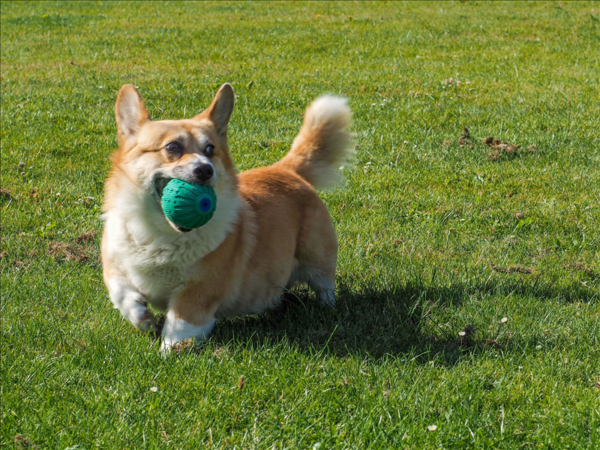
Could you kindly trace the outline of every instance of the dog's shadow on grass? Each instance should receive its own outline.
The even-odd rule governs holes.
[[[365,287],[359,290],[350,290],[342,285],[338,290],[336,309],[319,305],[312,294],[305,290],[295,290],[286,294],[280,308],[259,315],[245,316],[219,321],[210,339],[216,345],[251,343],[256,348],[269,347],[285,341],[297,346],[304,351],[342,357],[349,355],[359,358],[379,359],[390,355],[395,356],[402,355],[425,362],[435,357],[441,364],[453,365],[466,353],[497,351],[508,351],[528,343],[520,342],[518,337],[503,336],[494,338],[471,324],[464,324],[460,330],[440,324],[432,323],[431,316],[434,309],[448,305],[458,306],[470,296],[484,293],[528,295],[543,299],[553,299],[562,298],[566,301],[592,301],[593,294],[577,285],[564,288],[533,282],[516,280],[507,282],[464,284],[460,283],[448,286],[428,286],[419,282],[399,284],[394,288]]]

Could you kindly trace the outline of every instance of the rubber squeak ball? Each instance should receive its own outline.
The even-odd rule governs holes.
[[[206,224],[212,217],[216,209],[217,197],[212,187],[193,184],[177,179],[172,179],[166,185],[163,191],[161,206],[166,217],[174,224],[183,229],[192,229],[200,227]]]

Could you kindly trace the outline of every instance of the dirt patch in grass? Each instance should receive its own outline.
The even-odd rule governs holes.
[[[471,139],[471,136],[469,130],[465,126],[463,134],[460,136],[459,141],[458,140],[460,146],[463,147],[474,148],[475,145]]]
[[[526,147],[526,150],[523,150],[521,144],[513,144],[488,135],[482,142],[489,148],[488,156],[490,160],[495,161],[505,158],[513,158],[527,153],[532,154],[537,152],[537,146],[532,144]]]
[[[31,199],[37,203],[39,203],[38,192],[34,189],[32,189],[29,193],[28,195]]]
[[[220,360],[223,358],[228,356],[229,354],[228,350],[224,347],[223,346],[219,346],[214,349],[213,354],[216,357]]]
[[[14,439],[14,441],[16,448],[34,448],[32,449],[38,448],[30,442],[30,440],[19,434],[17,434]]]
[[[475,325],[471,324],[467,324],[463,329],[463,330],[459,332],[459,336],[456,344],[463,346],[471,346],[476,344],[474,337],[475,333],[477,329],[476,329]]]
[[[8,189],[4,188],[0,188],[0,198],[7,200],[10,200],[14,198],[13,194]]]
[[[57,241],[51,242],[48,248],[48,252],[56,261],[73,261],[81,263],[91,261],[97,259],[97,252],[93,242],[97,234],[97,230],[89,230],[79,235],[75,240],[76,243],[70,243]]]
[[[464,332],[466,336],[473,336],[477,330],[476,326],[472,324],[467,324],[463,329],[462,331]]]
[[[505,346],[504,346],[495,340],[493,339],[491,339],[487,338],[489,339],[484,339],[484,344],[495,349],[496,350],[504,350],[505,348]]]
[[[524,273],[529,274],[533,273],[533,269],[519,265],[510,266],[506,267],[496,266],[498,265],[491,264],[490,266],[494,271],[502,273]]]
[[[79,244],[87,243],[91,242],[97,234],[96,230],[91,230],[89,231],[84,233],[78,236],[76,240]]]
[[[72,261],[81,262],[85,262],[91,259],[93,254],[93,249],[90,247],[85,247],[77,246],[63,242],[52,242],[49,247],[48,253],[56,260]]]
[[[472,325],[468,325],[460,332],[457,340],[449,344],[450,347],[457,347],[468,348],[473,350],[491,348],[497,351],[507,350],[509,342],[501,343],[497,339],[476,337],[476,328]]]
[[[463,132],[458,139],[458,143],[462,148],[466,147],[471,148],[475,148],[475,142],[473,141],[468,128],[464,127]],[[451,140],[445,140],[440,143],[444,147],[449,147],[454,144],[455,140],[449,139]]]
[[[578,271],[582,272],[589,276],[593,276],[594,272],[589,268],[582,263],[578,262],[574,262],[576,263],[571,263],[564,266],[566,269]]]
[[[190,338],[189,338],[175,344],[172,346],[172,350],[176,352],[178,356],[180,356],[182,352],[183,352],[190,349],[194,350],[195,346],[194,340]]]
[[[494,137],[488,136],[482,142],[491,150],[487,153],[490,160],[495,161],[499,160],[503,156],[516,156],[521,145],[517,144],[512,144]]]

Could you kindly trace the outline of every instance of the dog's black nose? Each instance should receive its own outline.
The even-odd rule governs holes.
[[[211,164],[201,164],[198,166],[193,170],[194,174],[199,181],[203,182],[207,181],[211,178],[212,178],[214,174],[214,170]]]

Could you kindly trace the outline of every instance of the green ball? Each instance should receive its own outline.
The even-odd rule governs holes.
[[[197,228],[206,224],[212,217],[216,209],[216,204],[217,200],[216,195],[212,187],[193,184],[177,179],[173,179],[168,182],[163,191],[162,199],[162,208],[166,216],[169,220],[180,228],[189,229]]]

